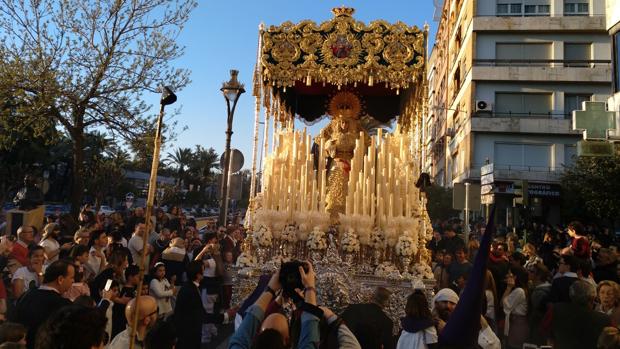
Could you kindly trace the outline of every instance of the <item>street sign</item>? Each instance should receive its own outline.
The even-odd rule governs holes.
[[[493,184],[494,180],[494,168],[493,163],[491,163],[482,166],[480,171],[481,175],[480,179],[482,185],[486,185]]]
[[[460,210],[465,210],[465,183],[455,183],[453,189],[453,209]],[[480,211],[480,185],[476,184],[470,184],[468,196],[468,207],[470,211]]]
[[[230,152],[230,165],[229,170],[232,174],[238,171],[243,167],[244,161],[244,157],[242,153],[237,149],[231,149]],[[224,169],[224,153],[220,158],[220,168]]]
[[[494,202],[494,196],[491,192],[491,194],[483,195],[481,197],[481,204],[488,205],[493,204]]]
[[[486,175],[491,174],[494,172],[494,168],[493,163],[488,164],[484,165],[481,168],[481,176],[482,176]]]
[[[491,193],[492,195],[494,188],[494,186],[490,184],[485,184],[480,186],[481,190],[480,194],[483,195]]]

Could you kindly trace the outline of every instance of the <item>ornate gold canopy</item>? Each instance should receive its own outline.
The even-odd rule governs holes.
[[[362,83],[372,86],[378,83],[384,83],[391,89],[406,89],[413,83],[420,79],[424,65],[426,33],[415,26],[411,27],[401,22],[391,24],[381,20],[373,21],[368,25],[352,18],[354,9],[343,7],[332,9],[335,17],[318,25],[312,21],[306,20],[297,24],[286,22],[279,26],[273,26],[261,31],[262,46],[260,50],[260,75],[264,83],[276,87],[292,87],[301,82],[308,86],[315,82],[332,84],[337,86],[356,85]]]

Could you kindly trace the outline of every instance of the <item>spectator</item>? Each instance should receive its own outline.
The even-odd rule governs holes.
[[[43,231],[44,231],[42,239],[39,244],[41,246],[45,249],[44,253],[48,264],[55,261],[59,259],[59,255],[61,251],[61,249],[67,251],[71,248],[72,244],[69,242],[65,243],[61,246],[59,242],[59,237],[61,229],[59,224],[53,223],[49,223],[44,227]]]
[[[163,250],[161,260],[164,264],[166,268],[166,277],[175,285],[181,285],[183,280],[185,269],[189,261],[183,239],[177,237],[170,241],[170,246]]]
[[[531,243],[526,243],[523,249],[523,253],[526,258],[526,260],[523,266],[524,268],[528,269],[539,263],[543,262],[542,258],[541,258],[537,255],[535,246]]]
[[[448,270],[453,261],[453,257],[450,253],[444,252],[442,263],[435,268],[434,273],[435,280],[437,281],[437,290],[450,287],[450,276]]]
[[[159,319],[155,324],[148,332],[145,339],[144,344],[144,349],[174,349],[176,345],[177,339],[175,326],[170,319]],[[181,349],[180,347],[177,348]]]
[[[568,234],[572,239],[570,249],[567,249],[567,252],[569,252],[576,257],[580,259],[589,259],[591,255],[590,245],[588,239],[584,236],[585,230],[582,224],[578,221],[574,221],[569,223],[567,229]]]
[[[615,349],[620,348],[620,330],[616,327],[605,327],[601,333],[598,339],[597,346],[598,349]]]
[[[274,273],[263,293],[248,310],[238,330],[234,333],[229,342],[229,349],[248,349],[252,347],[257,349],[270,348],[286,348],[289,344],[288,324],[284,321],[281,314],[273,314],[263,321],[266,308],[275,297],[276,292],[281,289],[278,272]],[[307,274],[300,265],[299,271],[304,291],[304,304],[302,308],[300,333],[296,348],[302,349],[317,348],[321,339],[319,332],[319,322],[321,318],[325,319],[328,325],[330,333],[337,332],[337,343],[332,344],[341,348],[357,349],[361,347],[355,337],[344,323],[330,310],[324,307],[316,307],[316,276],[312,267],[309,263]],[[255,336],[254,345],[251,344]]]
[[[597,287],[597,292],[599,304],[597,305],[596,310],[608,315],[609,315],[614,324],[620,324],[620,286],[616,282],[608,280],[604,280],[599,283]]]
[[[107,266],[89,283],[91,296],[98,303],[101,299],[101,291],[103,290],[108,279],[113,280],[119,283],[122,283],[124,276],[124,272],[128,265],[127,255],[128,255],[127,250],[117,249],[111,254]]]
[[[88,269],[91,274],[96,277],[105,267],[107,263],[105,253],[105,249],[108,243],[108,239],[105,231],[101,230],[93,230],[90,235],[89,244],[90,249],[89,252],[89,258],[87,263],[84,267]]]
[[[13,275],[12,280],[13,296],[17,299],[25,292],[31,289],[34,289],[40,286],[42,282],[44,269],[44,248],[38,245],[30,245],[28,254],[29,262],[26,266],[17,269]]]
[[[232,296],[233,286],[233,252],[224,252],[223,258],[222,277],[222,287],[223,293],[222,300],[222,304],[225,309],[230,308],[230,304]]]
[[[528,321],[530,329],[530,342],[539,345],[547,344],[545,338],[540,332],[540,327],[546,311],[551,289],[551,284],[549,283],[550,273],[546,266],[542,263],[538,263],[528,269],[530,279],[532,288],[529,299],[528,316]]]
[[[10,259],[14,260],[18,264],[12,268],[12,272],[13,271],[18,268],[28,265],[29,261],[28,252],[28,248],[34,241],[34,231],[33,227],[29,226],[20,226],[17,231],[17,242],[13,245],[12,250],[10,255]]]
[[[145,248],[147,249],[145,257],[144,264],[145,269],[149,264],[149,254],[152,249],[151,245],[145,243],[144,237],[146,233],[144,223],[139,223],[135,225],[135,229],[133,234],[130,240],[129,239],[128,247],[132,257],[133,263],[138,265],[142,265],[142,261],[143,249]]]
[[[371,303],[356,304],[352,304],[347,307],[342,314],[342,318],[358,340],[361,346],[366,349],[381,348],[394,348],[394,341],[392,333],[393,322],[385,313],[383,309],[389,305],[390,297],[392,293],[387,289],[383,287],[378,287],[374,291]]]
[[[69,258],[74,264],[76,268],[76,272],[82,273],[82,279],[87,283],[93,276],[89,273],[88,269],[84,268],[84,266],[88,261],[89,254],[89,250],[87,246],[83,245],[74,245],[71,250],[69,254]]]
[[[578,270],[578,260],[574,257],[570,255],[561,256],[558,268],[558,276],[553,280],[550,293],[550,301],[554,303],[557,302],[570,302],[569,291],[570,287],[578,278],[577,272]]]
[[[103,348],[107,337],[105,331],[106,319],[98,309],[72,305],[61,309],[51,316],[41,327],[37,336],[37,349],[62,349],[67,348],[84,349]]]
[[[441,290],[433,297],[433,314],[438,334],[442,331],[449,319],[459,300],[458,295],[451,289],[446,288]],[[483,316],[480,316],[481,326],[478,337],[478,345],[484,349],[500,349],[501,346],[499,338],[495,335]]]
[[[135,298],[128,302],[125,311],[125,315],[127,322],[127,328],[114,337],[106,349],[127,349],[129,346],[132,330],[133,319],[137,311],[138,314],[138,322],[136,330],[136,338],[134,342],[134,348],[139,349],[143,348],[142,343],[144,340],[150,327],[156,322],[158,313],[156,299],[150,296],[142,296],[138,299]],[[179,346],[179,349],[184,347]]]
[[[70,288],[74,281],[75,273],[75,269],[72,263],[64,260],[59,260],[49,265],[45,272],[42,286],[27,293],[17,303],[15,309],[15,315],[13,320],[24,325],[28,328],[27,340],[28,348],[33,349],[35,346],[35,336],[40,325],[54,312],[64,306],[71,304],[69,300],[60,296]]]
[[[497,321],[498,301],[497,291],[495,281],[491,272],[487,269],[485,279],[485,291],[486,307],[486,311],[484,315],[487,321],[494,332],[497,332]]]
[[[475,256],[477,255],[480,245],[478,240],[470,239],[467,244],[467,259],[471,261],[471,260],[475,260]]]
[[[74,237],[74,243],[82,245],[87,246],[89,245],[90,237],[90,230],[85,228],[81,228],[75,232]]]
[[[409,349],[413,348],[420,349],[426,349],[431,345],[437,343],[438,339],[437,332],[433,322],[432,315],[428,306],[428,302],[422,290],[417,289],[408,297],[405,309],[406,316],[401,319],[401,324],[402,332],[397,343],[396,349]]]
[[[119,333],[123,331],[126,327],[127,323],[125,315],[126,304],[132,299],[136,297],[137,293],[136,291],[139,283],[139,268],[135,265],[129,265],[125,270],[125,283],[122,287],[117,298],[115,299],[112,311],[112,329],[111,338],[113,338]]]
[[[503,295],[502,300],[503,309],[505,314],[504,334],[507,338],[506,344],[508,348],[520,349],[528,338],[529,330],[527,319],[527,285],[528,281],[527,274],[525,274],[517,267],[513,266],[506,277],[506,288]]]
[[[503,295],[504,291],[506,287],[505,280],[507,274],[509,270],[509,265],[508,258],[506,255],[506,247],[505,243],[496,241],[492,243],[489,257],[488,266],[488,270],[492,271],[493,277],[496,282],[497,291],[498,295]]]
[[[439,251],[441,251],[440,247],[440,243],[442,239],[441,233],[436,229],[434,229],[433,232],[433,236],[431,240],[425,246],[435,254]]]
[[[0,344],[7,343],[7,342],[20,344],[22,345],[26,345],[26,339],[27,329],[22,324],[9,322],[5,322],[0,325]]]
[[[450,225],[445,229],[443,239],[439,242],[438,246],[442,249],[447,251],[448,253],[455,254],[457,248],[465,248],[465,243],[461,238],[457,236],[455,231]]]
[[[63,297],[68,299],[73,302],[77,298],[81,296],[90,296],[90,289],[87,283],[84,279],[84,274],[77,266],[75,269],[75,278],[74,282],[69,289],[64,294],[63,292]],[[87,254],[86,246],[85,248],[84,246],[86,254]]]
[[[598,339],[604,328],[611,325],[611,321],[608,315],[593,310],[594,301],[596,297],[596,288],[588,282],[583,280],[575,280],[571,285],[569,291],[570,299],[570,303],[556,303],[549,307],[542,325],[543,329],[543,333],[547,334],[552,342],[555,349],[573,349],[591,348],[595,347]]]
[[[600,282],[604,280],[609,280],[613,281],[618,282],[617,269],[618,263],[616,257],[610,249],[606,248],[601,248],[597,256],[596,261],[596,266],[593,271],[593,277],[596,282]]]
[[[472,264],[467,260],[467,255],[464,247],[457,247],[454,252],[455,258],[454,262],[449,266],[450,283],[452,284],[459,278],[469,274],[472,268]]]
[[[176,295],[176,288],[174,288],[166,278],[166,268],[163,262],[156,263],[152,274],[153,278],[150,283],[149,292],[157,301],[158,309],[158,316],[166,316],[173,312],[172,311],[171,298]]]
[[[227,312],[223,314],[208,314],[205,309],[200,296],[199,286],[203,277],[204,269],[204,264],[200,261],[191,261],[187,268],[187,276],[189,281],[181,287],[178,293],[174,313],[174,321],[177,326],[178,336],[178,340],[177,347],[187,349],[198,349],[201,347],[202,328],[203,323],[226,323],[234,318],[234,314]]]

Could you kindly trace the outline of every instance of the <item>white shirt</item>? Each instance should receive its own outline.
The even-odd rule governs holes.
[[[40,286],[37,275],[36,273],[29,270],[27,266],[23,266],[16,270],[12,278],[12,283],[16,280],[23,280],[24,284],[24,291],[27,291],[30,287],[30,286],[33,281],[36,288]],[[43,267],[42,271],[43,273],[45,269]]]
[[[495,301],[494,296],[492,291],[489,290],[485,290],[486,299],[487,303],[486,312],[485,316],[491,319],[495,320],[496,315],[495,312],[495,305],[494,307]]]
[[[510,324],[509,319],[511,314],[520,315],[527,315],[527,301],[526,297],[525,292],[522,288],[518,287],[513,289],[509,295],[503,298],[502,302],[505,315],[504,335],[508,336]]]
[[[96,248],[94,246],[90,249],[89,253],[89,257],[85,267],[89,269],[94,276],[98,275],[101,270],[101,260],[103,259],[104,266],[105,266],[107,262],[105,257],[104,250],[100,250],[103,256],[103,258],[101,258],[95,255]]]
[[[170,298],[174,295],[172,288],[168,280],[164,277],[161,281],[155,278],[150,281],[149,294],[156,298],[158,306],[158,315],[167,315],[173,311],[171,304]]]
[[[206,260],[206,266],[203,275],[206,277],[215,277],[216,275],[216,261],[212,258],[208,258],[210,259]]]
[[[139,265],[141,261],[142,256],[141,252],[143,248],[143,238],[139,236],[134,234],[129,241],[128,245],[128,249],[130,250],[134,264]],[[145,265],[148,266],[149,264],[149,257],[148,252],[146,256]],[[148,245],[145,247],[148,248]]]
[[[486,349],[501,349],[501,342],[499,339],[490,327],[489,325],[484,329],[479,332],[478,340],[478,344],[481,348]]]
[[[129,343],[132,329],[128,327],[125,330],[117,334],[112,340],[106,347],[106,349],[125,349],[129,348]],[[134,341],[134,349],[141,349],[144,347],[138,341]]]
[[[47,255],[54,252],[59,250],[60,249],[60,245],[57,240],[53,239],[54,238],[49,237],[39,243],[39,245],[43,247]],[[53,262],[58,260],[60,255],[56,254],[53,258],[47,260],[46,264],[50,264]]]
[[[414,333],[403,330],[398,340],[397,344],[396,349],[424,349],[428,348],[428,344],[433,344],[438,342],[438,337],[436,329],[433,325],[421,331],[419,331]]]

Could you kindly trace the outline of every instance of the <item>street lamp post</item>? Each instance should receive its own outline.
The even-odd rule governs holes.
[[[240,95],[245,92],[244,85],[238,82],[237,78],[238,74],[238,70],[230,70],[231,77],[228,82],[224,82],[221,89],[227,104],[227,119],[226,144],[224,154],[224,167],[222,172],[220,200],[219,223],[220,226],[226,226],[228,205],[227,206],[228,188],[228,182],[230,155],[230,147],[231,137],[233,133],[232,128],[234,112]]]

